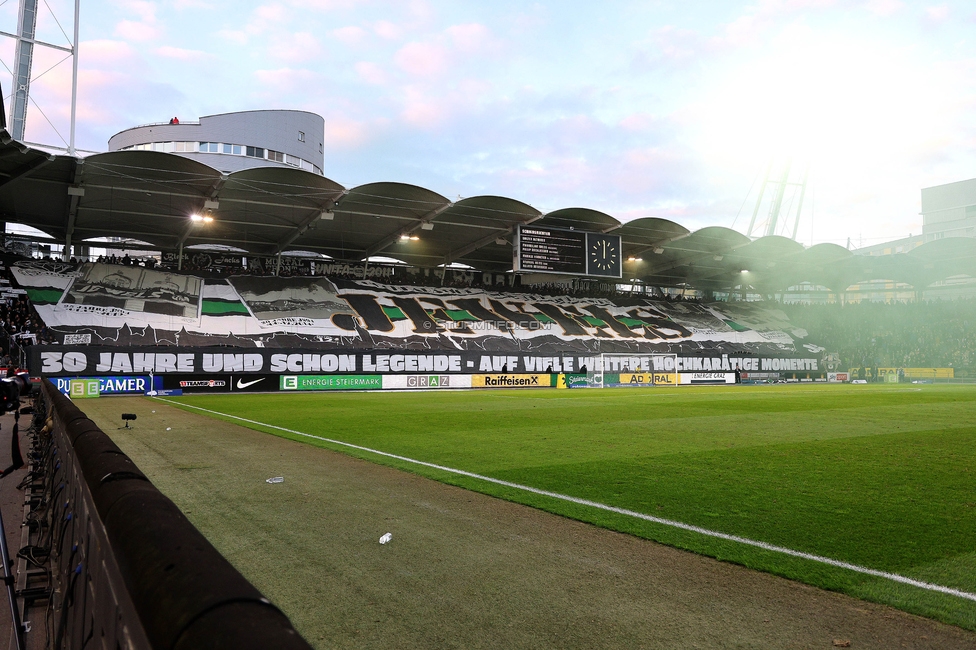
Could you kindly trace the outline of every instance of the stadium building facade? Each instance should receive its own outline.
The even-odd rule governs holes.
[[[921,214],[923,218],[923,230],[921,234],[911,234],[907,237],[861,248],[854,252],[860,256],[881,257],[907,253],[927,243],[953,238],[976,238],[976,178],[921,189]],[[850,294],[862,300],[890,302],[895,301],[905,302],[918,298],[915,287],[906,283],[883,278],[857,284],[850,288]],[[962,274],[958,276],[942,279],[925,288],[923,297],[945,299],[976,296],[976,282],[971,276]],[[962,240],[959,248],[968,248]],[[976,248],[976,241],[969,249]]]
[[[259,167],[293,167],[323,175],[325,119],[311,112],[292,110],[254,110],[205,116],[194,122],[186,122],[173,118],[169,122],[144,125],[126,129],[109,138],[109,151],[147,150],[171,153],[195,160],[226,173]]]

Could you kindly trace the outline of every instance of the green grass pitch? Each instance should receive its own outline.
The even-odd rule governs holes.
[[[976,386],[875,386],[783,385],[583,390],[461,391],[413,393],[339,393],[189,396],[171,400],[232,415],[794,549],[976,594]],[[976,630],[976,602],[653,523],[253,425],[249,427],[319,445],[574,518],[893,606]]]

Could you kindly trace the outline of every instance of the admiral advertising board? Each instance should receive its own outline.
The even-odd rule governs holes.
[[[632,386],[636,387],[641,386],[674,386],[678,385],[678,377],[677,373],[650,373],[621,373],[618,375],[604,374],[604,386],[616,386],[621,387]]]

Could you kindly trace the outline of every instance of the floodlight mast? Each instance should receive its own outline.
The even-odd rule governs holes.
[[[809,174],[809,162],[805,165],[801,180],[791,182],[792,160],[788,159],[777,167],[771,159],[765,170],[765,177],[760,187],[747,233],[750,238],[780,234],[795,240],[805,197]],[[756,221],[762,205],[767,186],[773,186],[775,190],[769,205],[766,220]],[[800,188],[795,213],[792,205],[793,199],[789,201],[790,205],[784,209],[783,204],[788,188]],[[774,181],[774,168],[779,179]],[[795,199],[797,194],[791,194]]]
[[[38,0],[20,0],[18,14],[18,24],[16,34],[0,31],[0,35],[16,39],[16,44],[10,114],[10,135],[17,141],[24,142],[25,138],[27,109],[28,104],[33,60],[34,45],[68,52],[72,59],[72,85],[70,119],[70,133],[67,152],[70,156],[75,154],[76,109],[77,99],[78,56],[80,0],[74,0],[74,25],[73,40],[68,47],[57,45],[36,40],[36,32]]]
[[[16,40],[12,101],[11,106],[11,134],[15,140],[23,141],[24,137],[33,53],[33,48],[36,29],[37,11],[37,0],[21,0],[19,7]]]

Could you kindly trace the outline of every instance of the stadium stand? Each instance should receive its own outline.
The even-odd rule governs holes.
[[[343,273],[338,266],[327,276],[296,275],[264,279],[264,283],[287,283],[294,290],[295,282],[325,280],[340,294],[383,287],[407,290],[417,295],[468,292],[480,299],[489,291],[516,302],[537,301],[543,297],[569,299],[568,309],[594,321],[585,303],[589,300],[605,300],[621,309],[655,304],[660,316],[695,330],[775,330],[790,341],[788,353],[802,352],[801,345],[813,345],[840,358],[839,370],[886,367],[953,368],[956,379],[976,376],[976,341],[968,334],[976,318],[976,300],[926,301],[912,303],[784,304],[769,301],[704,303],[655,293],[639,294],[617,290],[617,284],[579,280],[564,284],[495,285],[495,275],[448,270],[446,279],[434,274],[409,273],[402,267],[391,268],[380,286],[360,279],[361,269]],[[8,352],[34,344],[47,345],[62,344],[65,334],[76,331],[62,323],[45,323],[27,295],[42,295],[36,288],[24,291],[10,267],[18,264],[10,259],[4,272],[20,295],[8,295],[0,307],[0,324]],[[240,268],[228,285],[225,273],[166,270],[139,260],[109,256],[101,263],[83,265],[40,260],[65,276],[78,274],[81,269],[101,268],[108,277],[130,268],[169,273],[171,277],[202,277],[203,313],[207,314],[207,287],[222,287],[222,298],[242,302],[241,287],[249,286],[245,278],[259,276],[260,267],[251,274]],[[672,341],[666,350],[690,353],[694,346],[703,354],[761,352],[741,337],[718,344]],[[110,332],[98,328],[97,319],[84,322],[86,332],[96,332],[102,343],[121,342],[115,325]],[[160,330],[168,327],[153,320],[155,315],[128,314],[129,330],[149,324]],[[428,309],[434,322],[463,323],[464,318],[449,310]],[[598,333],[605,352],[626,352],[634,346],[617,344]],[[431,346],[402,338],[398,343],[392,339],[383,345],[408,349]],[[680,304],[707,306],[689,324],[687,307],[674,311]],[[208,344],[249,346],[245,337],[218,343],[210,330]],[[293,329],[304,347],[331,347],[310,342],[322,332],[307,336]],[[381,307],[387,315],[398,314],[401,319],[409,315],[392,304]],[[186,341],[193,341],[194,326],[180,324]],[[347,338],[336,347],[365,348]],[[52,314],[49,295],[42,309],[50,321]],[[166,344],[166,338],[155,331],[153,342]],[[567,342],[566,351],[580,349]],[[246,314],[248,307],[240,306],[240,315]],[[720,313],[717,319],[709,310]],[[277,345],[272,340],[262,345]],[[55,301],[62,297],[59,289]]]
[[[910,367],[953,368],[956,378],[976,378],[976,338],[971,334],[976,323],[976,300],[960,299],[952,301],[926,301],[907,303],[860,302],[843,305],[835,304],[788,305],[782,307],[792,321],[808,330],[811,336],[830,351],[838,353],[844,368]]]

